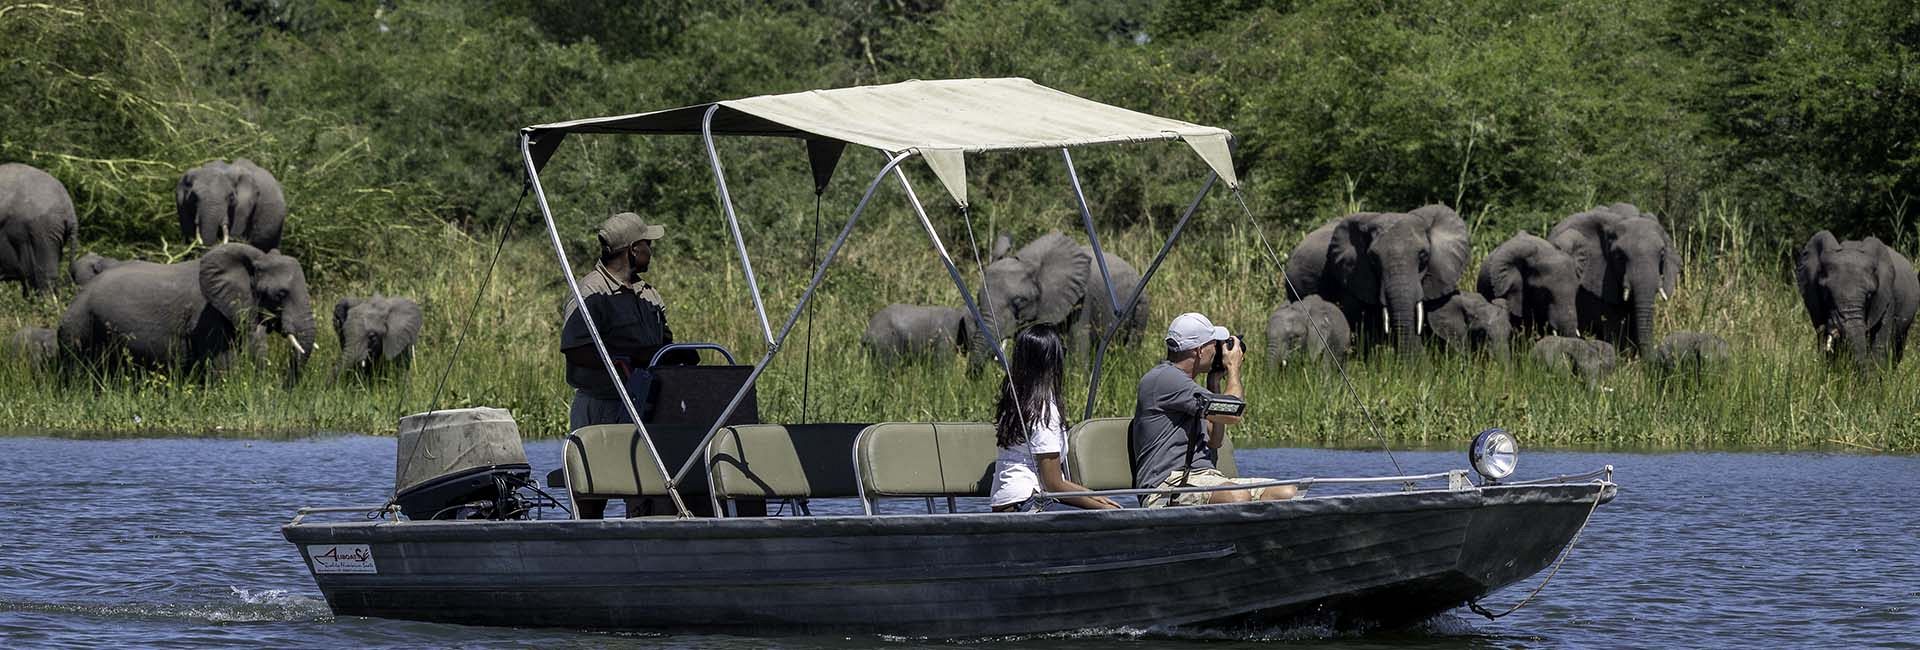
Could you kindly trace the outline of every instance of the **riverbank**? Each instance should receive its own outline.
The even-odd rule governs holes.
[[[1342,447],[1454,445],[1489,425],[1506,427],[1531,446],[1675,449],[1762,448],[1912,452],[1920,448],[1920,391],[1912,391],[1913,361],[1876,380],[1829,369],[1817,354],[1797,296],[1776,252],[1751,252],[1727,232],[1705,229],[1674,233],[1689,254],[1679,293],[1660,308],[1657,332],[1706,331],[1731,341],[1733,362],[1703,377],[1661,379],[1643,362],[1628,359],[1596,389],[1520,362],[1510,364],[1430,354],[1412,362],[1384,354],[1350,363],[1351,392],[1337,374],[1314,368],[1250,368],[1246,382],[1254,416],[1239,432],[1257,443]],[[420,273],[337,279],[314,290],[320,343],[301,382],[290,391],[280,388],[283,359],[246,360],[213,382],[153,374],[61,381],[12,357],[0,362],[0,428],[16,432],[115,437],[152,435],[278,437],[325,431],[391,433],[398,415],[430,409],[484,405],[510,408],[530,438],[563,434],[569,398],[554,343],[564,292],[545,241],[530,237],[509,240],[490,283],[482,287],[494,242],[449,235]],[[857,343],[868,315],[887,303],[952,304],[953,288],[902,209],[879,210],[851,239],[821,291],[813,317],[811,374],[807,372],[806,318],[760,384],[761,417],[771,421],[987,420],[997,374],[968,375],[960,355],[893,368],[874,367]],[[1186,309],[1200,310],[1248,337],[1255,353],[1264,352],[1264,315],[1281,302],[1268,265],[1224,198],[1214,198],[1152,284],[1154,324]],[[761,357],[760,328],[730,250],[680,250],[671,239],[661,248],[651,279],[664,293],[679,338],[721,342],[749,363]],[[428,317],[410,373],[362,381],[350,375],[332,382],[339,347],[329,317],[335,300],[377,292],[420,299]],[[806,241],[772,226],[748,236],[774,328],[797,298],[805,279],[806,245],[773,247],[758,242]],[[1129,414],[1133,380],[1159,359],[1151,344],[1115,348],[1108,360],[1096,417]],[[25,301],[13,294],[0,299],[0,328],[54,324],[71,288],[59,300]],[[1111,233],[1108,247],[1143,269],[1157,248],[1161,234],[1151,223]],[[970,267],[965,230],[956,222],[942,235]],[[1479,232],[1473,237],[1476,261],[1509,233]],[[1075,416],[1086,391],[1083,370],[1068,385]],[[1276,248],[1287,250],[1302,233],[1271,233]],[[1042,231],[1038,223],[1023,220],[1014,227],[1023,240]],[[474,324],[456,341],[472,306]]]

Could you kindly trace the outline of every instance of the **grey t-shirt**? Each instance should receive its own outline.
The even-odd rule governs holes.
[[[1135,473],[1134,482],[1136,488],[1154,488],[1172,473],[1188,466],[1187,457],[1190,436],[1197,426],[1206,424],[1199,419],[1198,396],[1206,390],[1184,372],[1166,360],[1147,371],[1139,383],[1135,411],[1130,427],[1130,446]],[[1201,440],[1193,456],[1191,469],[1213,469],[1218,452]]]

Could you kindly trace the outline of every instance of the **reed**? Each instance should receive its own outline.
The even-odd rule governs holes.
[[[1351,447],[1456,446],[1481,428],[1503,426],[1534,446],[1683,449],[1854,449],[1901,452],[1920,450],[1920,393],[1910,388],[1915,363],[1871,379],[1827,367],[1816,352],[1784,260],[1785,245],[1770,250],[1747,240],[1740,215],[1715,207],[1674,235],[1689,255],[1679,294],[1660,308],[1658,332],[1689,330],[1719,333],[1736,348],[1732,362],[1702,377],[1659,378],[1643,362],[1628,360],[1598,388],[1527,365],[1521,349],[1510,363],[1434,355],[1406,361],[1385,353],[1351,360],[1346,370],[1352,389],[1332,370],[1314,367],[1266,368],[1260,331],[1281,293],[1252,233],[1217,199],[1211,224],[1188,233],[1152,285],[1152,323],[1163,323],[1180,310],[1199,310],[1249,337],[1248,391],[1254,415],[1241,431],[1248,443]],[[283,359],[245,359],[217,378],[171,376],[165,373],[61,381],[12,357],[0,362],[0,422],[17,433],[86,436],[200,435],[281,437],[321,432],[390,433],[400,413],[488,404],[511,409],[529,436],[562,434],[570,395],[554,345],[565,291],[543,238],[510,240],[489,286],[481,286],[493,243],[447,234],[419,273],[335,278],[315,295],[322,341],[303,380],[290,391],[280,387]],[[890,302],[956,304],[953,287],[902,209],[881,209],[859,230],[829,274],[813,310],[810,374],[805,316],[759,386],[761,416],[776,421],[986,420],[999,375],[991,370],[970,375],[961,354],[882,368],[867,361],[857,341],[868,314]],[[681,339],[719,341],[750,362],[762,356],[761,332],[730,250],[676,250],[670,241],[660,249],[652,279],[667,297],[671,322]],[[377,291],[421,299],[429,318],[410,372],[363,381],[350,375],[331,382],[338,349],[327,314],[335,299]],[[776,331],[807,278],[807,223],[764,224],[755,233],[755,265]],[[1134,380],[1159,358],[1151,340],[1114,348],[1108,359],[1095,416],[1130,415]],[[53,324],[66,297],[27,302],[9,291],[0,302],[0,327]],[[1108,247],[1143,267],[1160,244],[1161,229],[1141,224],[1108,235]],[[965,230],[947,223],[955,257],[971,270]],[[1078,417],[1087,383],[1070,381],[1070,414]],[[1510,233],[1475,235],[1476,254],[1483,254]],[[1267,233],[1282,253],[1303,233]],[[454,359],[455,340],[469,308],[478,309]]]

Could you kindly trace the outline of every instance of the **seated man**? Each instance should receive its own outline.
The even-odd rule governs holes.
[[[1211,386],[1225,379],[1224,395],[1243,398],[1240,370],[1245,346],[1224,327],[1216,327],[1202,314],[1186,312],[1173,320],[1166,334],[1167,358],[1145,373],[1138,386],[1136,407],[1129,433],[1136,488],[1204,487],[1261,482],[1269,479],[1230,479],[1216,469],[1217,449],[1226,443],[1228,426],[1239,423],[1241,416],[1216,414],[1202,417],[1202,397],[1214,394],[1195,381],[1205,371]],[[1297,492],[1292,486],[1172,494],[1155,494],[1142,497],[1144,507],[1293,499]]]

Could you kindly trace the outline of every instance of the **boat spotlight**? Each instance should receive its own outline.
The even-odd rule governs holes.
[[[1488,483],[1494,483],[1512,474],[1517,464],[1517,442],[1511,434],[1500,428],[1491,428],[1483,431],[1476,435],[1470,449],[1470,459],[1472,467]]]

